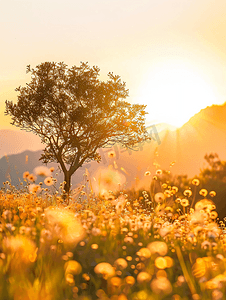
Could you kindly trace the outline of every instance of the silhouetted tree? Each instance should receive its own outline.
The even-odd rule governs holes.
[[[70,69],[65,63],[47,62],[39,64],[34,70],[27,66],[27,72],[31,74],[31,82],[24,87],[19,87],[15,90],[19,92],[17,104],[7,100],[5,114],[12,117],[12,124],[19,127],[24,130],[33,132],[41,137],[41,141],[46,144],[44,151],[40,158],[44,163],[53,162],[58,162],[64,174],[65,183],[64,188],[67,193],[70,189],[71,177],[77,169],[90,160],[100,161],[102,157],[97,153],[98,148],[109,147],[116,143],[120,143],[124,147],[135,150],[139,143],[144,141],[148,138],[148,134],[145,128],[145,105],[133,104],[123,101],[128,95],[128,91],[119,76],[109,73],[107,82],[99,80],[99,68],[95,66],[91,67],[86,63],[81,63],[79,67],[73,66]]]

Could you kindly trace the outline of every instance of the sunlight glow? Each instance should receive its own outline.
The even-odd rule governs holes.
[[[173,63],[175,64],[162,65],[154,69],[147,75],[147,79],[141,87],[137,99],[139,103],[147,105],[146,111],[149,113],[146,115],[147,123],[154,121],[158,123],[167,123],[174,126],[179,127],[185,123],[195,114],[207,106],[217,102],[217,98],[210,84],[207,83],[200,74],[187,65]]]

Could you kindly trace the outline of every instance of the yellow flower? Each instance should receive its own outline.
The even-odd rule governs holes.
[[[206,197],[206,196],[208,193],[209,192],[205,189],[201,189],[199,192],[199,194],[205,197]]]
[[[172,188],[173,193],[176,194],[178,191],[178,187],[174,186]]]
[[[211,191],[210,190],[209,195],[212,197],[216,196],[216,192],[215,191]]]
[[[145,176],[150,176],[151,174],[151,172],[150,171],[146,171],[144,175]]]
[[[23,177],[24,179],[29,178],[27,177],[31,174],[27,171],[23,173]]]
[[[188,189],[186,189],[183,193],[185,196],[190,197],[192,195],[192,191]]]
[[[180,204],[185,207],[187,207],[189,205],[189,201],[186,199],[182,199]]]
[[[37,178],[35,175],[31,174],[29,174],[27,178],[29,181],[34,182]]]
[[[211,219],[216,219],[218,217],[218,213],[215,211],[211,211],[213,212],[209,212],[211,213],[209,214]]]
[[[166,190],[165,189],[164,194],[167,198],[171,197],[172,193],[173,194],[170,190]]]
[[[49,186],[53,185],[54,181],[53,183],[52,177],[47,177],[47,179],[46,177],[44,181],[45,185]]]
[[[200,183],[199,179],[193,179],[192,182],[193,185],[198,186]]]
[[[114,158],[116,155],[114,151],[109,151],[108,154],[109,159],[110,158]]]
[[[162,170],[159,169],[156,171],[156,175],[161,175],[162,174]]]
[[[156,193],[154,197],[155,201],[158,203],[162,203],[165,199],[165,195],[163,193],[159,192],[160,193]]]

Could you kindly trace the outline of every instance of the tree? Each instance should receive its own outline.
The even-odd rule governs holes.
[[[27,72],[31,74],[31,82],[24,87],[19,87],[15,90],[19,93],[16,105],[11,101],[6,101],[6,107],[5,114],[11,116],[12,120],[11,124],[21,128],[22,130],[31,131],[40,136],[42,141],[46,146],[40,159],[45,163],[52,162],[58,162],[64,174],[65,183],[64,188],[68,194],[70,189],[71,177],[77,169],[90,160],[95,160],[99,162],[101,158],[97,151],[99,148],[110,147],[116,143],[120,143],[124,147],[135,150],[139,143],[148,139],[148,134],[145,128],[145,105],[131,104],[123,100],[128,96],[128,90],[126,89],[125,82],[121,82],[120,76],[109,73],[107,82],[99,80],[99,68],[95,66],[91,67],[86,63],[81,62],[80,67],[72,66],[70,69],[65,63],[48,62],[39,64],[34,70],[27,66]]]

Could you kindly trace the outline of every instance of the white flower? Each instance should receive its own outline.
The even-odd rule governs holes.
[[[165,199],[165,195],[163,193],[159,192],[160,193],[156,193],[154,197],[155,201],[155,202],[160,203],[162,203]]]
[[[38,176],[47,177],[51,176],[51,172],[49,168],[44,166],[39,166],[34,169],[34,173]]]
[[[40,185],[32,184],[30,184],[29,187],[29,192],[32,193],[38,193],[42,190],[41,189]]]

